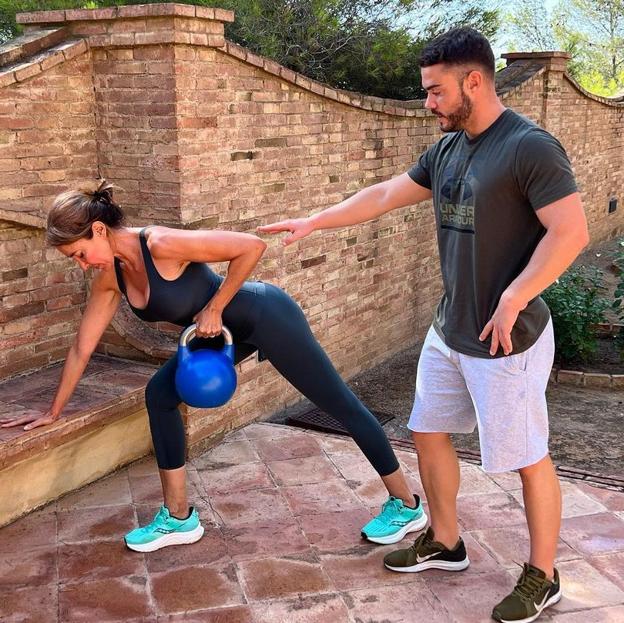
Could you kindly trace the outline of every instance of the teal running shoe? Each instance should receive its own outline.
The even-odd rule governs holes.
[[[385,545],[396,543],[404,538],[407,533],[421,530],[426,526],[428,519],[423,509],[419,496],[414,496],[416,505],[413,509],[404,505],[403,500],[390,496],[383,505],[380,514],[375,517],[362,528],[362,536],[372,542]]]
[[[204,529],[200,522],[197,510],[191,507],[189,516],[185,519],[178,519],[170,515],[169,510],[162,505],[151,523],[143,527],[136,528],[127,534],[124,539],[127,547],[132,550],[140,552],[151,552],[167,546],[193,543],[199,540],[203,535]]]

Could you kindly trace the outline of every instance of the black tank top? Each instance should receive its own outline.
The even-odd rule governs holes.
[[[152,322],[161,321],[172,323],[181,326],[189,326],[193,321],[193,316],[203,309],[219,288],[223,278],[212,271],[207,264],[193,262],[189,263],[181,275],[176,280],[166,280],[158,272],[154,264],[143,229],[139,233],[141,249],[149,286],[149,297],[145,308],[136,308],[128,301],[129,305],[134,314],[144,321]],[[119,260],[115,257],[114,264],[118,285],[127,300],[128,298]]]

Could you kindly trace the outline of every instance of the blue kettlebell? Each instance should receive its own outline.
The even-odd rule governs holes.
[[[191,352],[188,347],[188,342],[196,335],[196,325],[192,324],[183,331],[180,337],[178,348],[178,358],[175,382],[177,391],[181,399],[187,404],[193,407],[212,408],[222,406],[231,398],[235,391],[237,383],[237,378],[234,366],[234,349],[232,333],[223,325],[222,332],[226,342],[221,350],[202,349]]]

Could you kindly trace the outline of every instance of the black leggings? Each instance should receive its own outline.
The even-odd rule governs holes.
[[[269,284],[261,284],[261,292],[242,289],[224,311],[223,322],[234,333],[236,362],[241,361],[259,349],[281,375],[314,404],[343,424],[376,471],[382,476],[389,475],[400,466],[380,424],[341,379],[327,355],[315,338],[301,309],[283,290]],[[163,365],[148,382],[145,394],[152,438],[159,469],[177,469],[185,464],[185,435],[183,422],[178,407],[181,401],[177,393],[174,381],[177,359],[175,355]],[[191,341],[191,349],[211,343],[214,348],[215,340],[196,340]],[[237,333],[244,336],[244,340],[238,342]]]

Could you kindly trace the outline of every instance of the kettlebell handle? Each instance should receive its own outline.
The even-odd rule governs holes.
[[[184,330],[181,334],[179,342],[180,346],[185,347],[187,346],[189,341],[195,337],[196,333],[196,324],[192,324]],[[222,325],[222,334],[224,337],[226,346],[233,344],[233,338],[232,334],[228,328]]]

